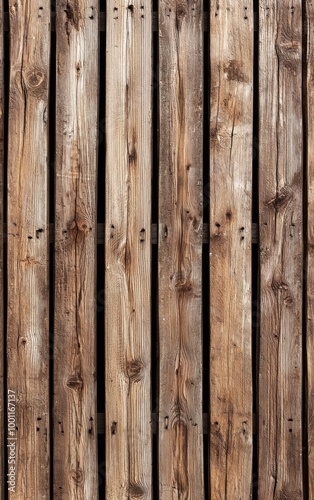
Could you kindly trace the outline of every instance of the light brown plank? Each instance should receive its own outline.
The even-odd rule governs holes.
[[[15,493],[9,493],[9,499],[31,498],[41,500],[49,498],[49,441],[48,348],[48,240],[48,230],[48,96],[50,47],[50,3],[46,0],[35,0],[30,3],[19,0],[10,0],[10,64],[8,170],[8,308],[7,331],[7,357],[8,367],[7,382],[8,390],[16,392],[16,482]]]
[[[160,162],[159,186],[159,318],[160,365],[159,430],[159,492],[161,500],[182,498],[191,500],[204,498],[202,415],[202,344],[201,313],[202,221],[202,148],[203,86],[202,58],[203,54],[203,6],[202,2],[191,2],[172,0],[161,0],[159,4],[159,79],[160,83],[159,118],[160,142],[159,146]]]
[[[260,256],[261,275],[260,284],[261,300],[259,394],[259,497],[268,499],[291,498],[297,500],[303,498],[302,471],[302,319],[302,105],[302,15],[301,0],[276,2],[261,0],[259,12],[259,161]]]
[[[252,172],[253,110],[253,1],[239,0],[223,0],[218,3],[211,0],[210,19],[210,70],[211,74],[210,95],[210,223],[209,227],[210,265],[210,493],[212,498],[222,499],[249,498],[251,486],[252,450],[252,390],[251,347],[251,218]]]
[[[152,57],[151,2],[147,0],[123,1],[108,0],[106,17],[107,21],[106,30],[107,50],[106,63],[106,196],[105,257],[105,393],[106,473],[106,499],[110,500],[135,498],[152,499],[152,454],[150,358],[151,304],[151,221],[152,107]]]
[[[307,153],[307,197],[308,201],[307,210],[307,235],[306,258],[304,265],[304,269],[307,273],[306,302],[307,311],[306,312],[307,323],[306,340],[307,362],[307,394],[306,403],[307,407],[306,414],[307,419],[308,451],[308,464],[309,498],[314,498],[314,367],[313,363],[314,355],[314,120],[314,89],[313,85],[314,69],[314,43],[313,39],[314,25],[314,3],[310,0],[306,0],[306,25],[304,26],[307,36],[307,50],[305,55],[306,61],[306,113],[305,117],[306,121]]]
[[[4,90],[4,58],[3,17],[3,2],[0,0],[0,498],[4,498],[5,486],[7,479],[4,475],[5,467],[5,457],[4,453],[5,447],[5,428],[8,427],[4,417],[5,413],[4,384],[4,336],[3,313],[3,256],[3,186],[4,164]]]
[[[98,34],[99,2],[58,0],[56,24],[57,58],[56,109],[55,247],[54,384],[54,406],[53,410],[54,428],[54,449],[53,476],[54,498],[89,500],[98,498],[96,386],[96,246],[97,230],[96,207],[97,180],[98,98],[99,85],[98,54],[99,47]]]

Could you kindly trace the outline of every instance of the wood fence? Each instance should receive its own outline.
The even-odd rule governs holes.
[[[314,500],[314,42],[314,1],[308,0],[110,0],[9,0],[0,4],[0,353],[0,498],[12,500],[120,500],[135,499],[186,500]]]

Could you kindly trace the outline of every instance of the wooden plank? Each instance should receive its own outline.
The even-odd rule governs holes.
[[[134,498],[152,499],[152,468],[151,391],[150,373],[151,343],[150,337],[151,325],[151,230],[152,92],[151,88],[152,76],[152,6],[149,0],[120,1],[108,0],[106,34],[107,48],[106,59],[106,198],[105,257],[105,344],[106,472],[106,498],[110,500]]]
[[[160,354],[159,441],[159,496],[161,500],[170,498],[204,499],[202,413],[202,326],[201,301],[202,285],[201,278],[202,256],[202,148],[203,88],[203,2],[188,2],[176,0],[161,0],[159,4],[159,126],[160,142],[159,147],[160,163],[159,186],[159,329]]]
[[[4,477],[5,467],[5,456],[4,452],[5,448],[5,429],[7,426],[7,421],[5,424],[5,410],[4,383],[4,359],[5,355],[4,350],[4,345],[3,302],[3,218],[3,186],[4,164],[4,57],[3,16],[3,3],[1,0],[0,5],[0,430],[0,498],[4,498],[5,494],[5,486],[7,478]]]
[[[314,90],[313,86],[314,64],[314,45],[313,41],[314,19],[314,6],[312,1],[306,0],[306,23],[305,27],[307,35],[306,68],[306,109],[305,113],[307,146],[306,150],[307,158],[307,232],[306,259],[304,267],[307,273],[306,304],[307,309],[306,314],[307,323],[306,340],[307,370],[307,391],[306,406],[308,450],[308,476],[309,498],[314,498],[314,387],[314,368],[313,364],[314,344],[314,234],[314,126],[313,120],[314,114]]]
[[[54,498],[96,499],[98,495],[96,381],[96,254],[97,220],[96,215],[98,128],[98,103],[99,81],[98,59],[99,43],[98,36],[99,8],[98,2],[57,0],[56,33],[57,55],[56,104],[55,253],[54,376],[54,406],[53,410],[54,428],[54,449],[53,476]]]
[[[7,334],[7,389],[15,393],[16,443],[16,476],[15,493],[9,491],[9,499],[31,498],[43,500],[49,498],[49,392],[48,367],[49,362],[48,341],[49,315],[48,262],[48,100],[50,45],[50,2],[46,0],[36,0],[29,2],[10,0],[10,55],[8,169],[8,301]]]
[[[210,95],[210,209],[209,237],[210,253],[210,493],[212,498],[228,499],[239,498],[250,498],[252,459],[252,424],[251,311],[251,233],[253,110],[253,1],[241,0],[223,0],[218,3],[211,0],[210,17],[210,70],[211,74]]]
[[[259,16],[259,182],[261,294],[259,382],[259,498],[292,498],[296,500],[303,498],[302,471],[302,251],[302,35],[302,2],[286,0],[271,3],[267,0],[260,0]]]

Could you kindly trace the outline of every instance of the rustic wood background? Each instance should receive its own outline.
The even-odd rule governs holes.
[[[0,0],[0,353],[0,498],[12,500],[117,500],[138,499],[183,500],[314,500],[314,43],[314,4],[313,0],[104,0]],[[14,440],[14,487],[10,489],[10,447]]]

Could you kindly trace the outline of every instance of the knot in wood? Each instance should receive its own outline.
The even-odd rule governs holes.
[[[134,382],[136,382],[142,379],[143,377],[143,369],[145,365],[144,364],[141,360],[137,359],[134,359],[127,362],[127,366],[126,368],[127,374],[130,380]]]
[[[274,197],[265,204],[272,207],[278,211],[282,209],[285,209],[292,198],[292,190],[288,187],[287,186],[282,188],[279,192],[277,192],[275,197]]]
[[[79,467],[75,468],[77,469],[72,469],[70,472],[70,476],[72,481],[78,486],[82,484],[83,482],[83,470]]]
[[[193,290],[193,286],[189,276],[185,275],[187,274],[183,272],[178,272],[174,274],[172,279],[173,281],[174,286],[178,293],[188,293],[192,291]]]
[[[287,69],[292,72],[298,71],[301,61],[302,56],[301,39],[294,39],[289,36],[284,36],[283,34],[282,38],[277,40],[275,47],[279,63],[281,64]]]
[[[144,490],[142,486],[138,484],[134,483],[130,483],[129,487],[128,488],[128,493],[131,499],[132,498],[144,498]]]
[[[176,26],[178,31],[182,30],[181,29],[183,20],[186,15],[187,15],[188,11],[188,4],[187,0],[179,0],[181,1],[177,2],[176,13]]]
[[[235,81],[240,82],[246,82],[247,80],[241,68],[241,64],[239,63],[235,60],[231,60],[226,64],[224,66],[224,72],[227,80]]]
[[[64,10],[67,19],[67,23],[69,23],[77,30],[79,30],[80,26],[80,20],[81,14],[80,16],[79,1],[77,0],[68,0],[66,4],[66,8]],[[67,28],[68,30],[68,25]]]
[[[83,381],[79,374],[72,375],[74,376],[69,377],[66,383],[67,387],[71,389],[71,390],[78,391],[82,390],[83,386]]]
[[[41,98],[47,89],[47,83],[46,74],[42,71],[38,69],[34,69],[29,71],[23,76],[23,80],[25,87],[29,94],[37,97]]]

